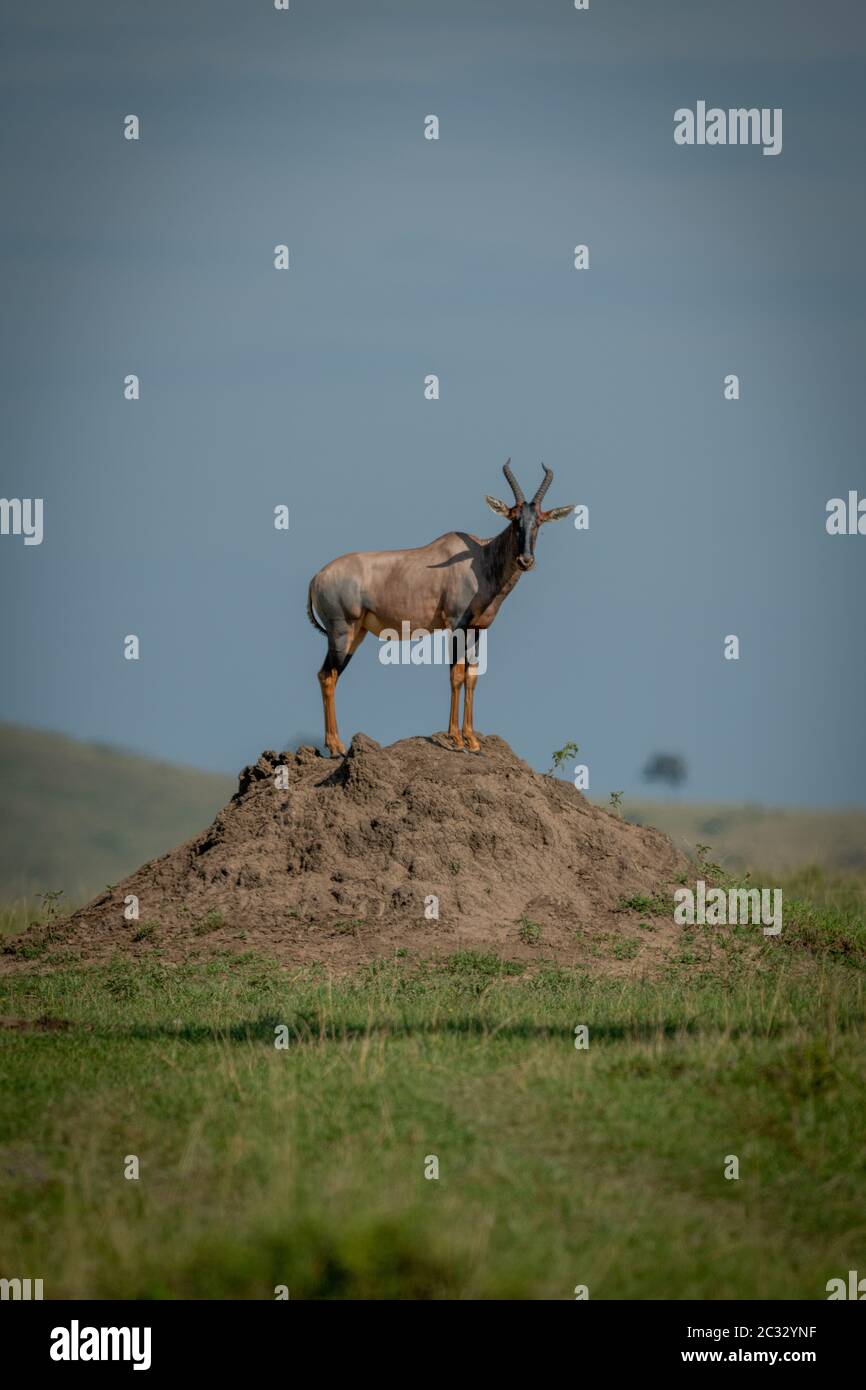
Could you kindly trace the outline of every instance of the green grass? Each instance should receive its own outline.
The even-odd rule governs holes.
[[[866,877],[829,873],[812,867],[794,875],[785,884],[785,929],[790,940],[817,954],[825,953],[866,965]]]
[[[183,966],[123,961],[92,969],[29,970],[0,978],[4,1085],[0,1097],[0,1275],[43,1277],[47,1297],[268,1298],[284,1283],[293,1298],[571,1298],[575,1284],[588,1284],[591,1298],[822,1298],[828,1278],[863,1265],[866,1083],[863,883],[812,874],[799,877],[781,938],[761,939],[752,928],[716,929],[710,966],[704,929],[684,930],[679,954],[702,961],[700,972],[685,960],[656,982],[562,969],[539,957],[528,964],[466,950],[439,964],[400,955],[336,980],[319,969],[287,972],[249,953]],[[140,1180],[123,1178],[125,1158],[140,1158]],[[739,1181],[722,1176],[730,1154],[740,1159]],[[439,1159],[440,1179],[424,1180],[426,1156]],[[589,1049],[574,1048],[576,1025],[589,1027]],[[273,1046],[281,1026],[289,1045]]]
[[[641,913],[666,917],[670,918],[672,914],[672,896],[663,894],[651,895],[638,894],[621,899],[620,906],[624,909]]]

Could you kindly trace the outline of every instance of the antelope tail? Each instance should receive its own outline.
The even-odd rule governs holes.
[[[314,627],[325,635],[327,635],[327,631],[317,620],[313,609],[312,596],[312,585],[313,581],[311,580],[308,590],[307,611],[307,616]]]

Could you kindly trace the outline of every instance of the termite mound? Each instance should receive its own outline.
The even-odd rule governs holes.
[[[317,962],[339,967],[390,955],[439,956],[466,949],[563,964],[598,959],[597,943],[636,925],[623,904],[631,898],[671,895],[688,867],[684,855],[659,831],[629,823],[593,805],[569,782],[533,772],[498,736],[481,736],[481,753],[458,752],[443,735],[405,739],[384,748],[364,734],[356,734],[345,758],[329,761],[305,746],[292,755],[266,751],[240,774],[237,791],[206,831],[142,867],[53,928],[45,965],[59,948],[65,960],[104,961],[120,952],[172,961],[205,958],[217,951],[259,951],[287,965]],[[657,946],[673,924],[660,917],[652,930]],[[627,953],[610,966],[624,973],[638,968]]]

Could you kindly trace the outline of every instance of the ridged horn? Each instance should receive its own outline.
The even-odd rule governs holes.
[[[530,505],[535,506],[539,506],[551,484],[553,479],[553,471],[548,468],[542,463],[545,475]]]
[[[511,459],[509,458],[503,468],[503,473],[513,492],[516,504],[521,505],[525,505],[525,499],[521,489],[510,466]]]

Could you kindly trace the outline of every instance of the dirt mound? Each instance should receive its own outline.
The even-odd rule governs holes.
[[[662,832],[629,824],[593,806],[568,782],[537,774],[498,737],[484,737],[480,754],[457,752],[440,736],[410,738],[385,747],[357,733],[345,758],[334,762],[305,747],[290,755],[267,752],[240,774],[238,791],[204,833],[144,866],[52,930],[52,950],[59,945],[67,958],[98,960],[123,950],[178,959],[219,949],[260,949],[286,963],[317,961],[349,964],[403,948],[429,956],[472,947],[524,958],[541,954],[564,962],[579,958],[586,935],[624,927],[622,898],[670,892],[686,861]],[[132,894],[139,900],[139,920],[125,920],[124,901]]]

